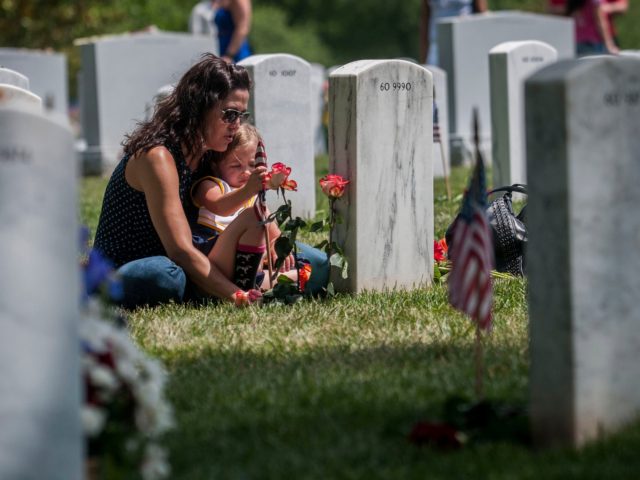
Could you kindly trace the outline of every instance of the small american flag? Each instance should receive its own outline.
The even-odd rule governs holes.
[[[255,166],[267,166],[267,158],[266,151],[264,145],[264,143],[260,140],[258,143],[255,156]]]
[[[470,315],[478,324],[481,329],[491,328],[492,312],[492,296],[491,271],[494,261],[492,235],[486,214],[487,200],[485,172],[483,161],[478,144],[477,123],[476,119],[476,163],[469,187],[464,197],[460,213],[456,219],[450,251],[452,266],[449,281],[449,300],[454,307]]]

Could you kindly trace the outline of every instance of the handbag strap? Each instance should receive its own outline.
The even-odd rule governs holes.
[[[488,195],[495,193],[504,191],[510,193],[515,192],[523,194],[528,194],[527,189],[527,185],[523,184],[512,184],[514,185],[500,187],[493,189],[488,192]]]

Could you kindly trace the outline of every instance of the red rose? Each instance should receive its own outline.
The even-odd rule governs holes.
[[[448,247],[445,239],[444,238],[437,241],[434,240],[434,260],[437,262],[441,262],[446,260],[446,256],[448,251]]]
[[[329,174],[319,180],[320,185],[322,190],[324,194],[331,198],[339,198],[343,196],[346,186],[350,181],[345,179],[339,175]]]

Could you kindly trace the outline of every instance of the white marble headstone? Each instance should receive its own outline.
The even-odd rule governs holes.
[[[12,107],[0,107],[0,220],[3,226],[0,230],[0,384],[0,478],[34,480],[42,479],[77,480],[83,478],[82,469],[83,442],[80,421],[80,404],[82,399],[78,329],[80,292],[79,283],[76,169],[72,133],[67,126],[39,113]]]
[[[215,9],[212,4],[211,0],[203,0],[194,5],[191,11],[188,24],[189,32],[195,35],[201,35],[206,36],[213,42],[218,43],[217,36],[217,27],[214,21],[215,13]],[[217,47],[216,51],[220,50]]]
[[[321,155],[327,153],[327,142],[325,129],[322,123],[323,112],[325,107],[325,101],[324,88],[327,77],[326,69],[323,65],[315,63],[311,63],[311,104],[312,126],[312,131],[314,147],[314,155]]]
[[[547,43],[536,41],[516,41],[501,43],[489,51],[490,75],[491,115],[492,133],[493,185],[497,187],[519,183],[526,184],[526,154],[524,122],[524,81],[537,70],[557,60],[557,51]]]
[[[489,50],[498,44],[508,41],[533,40],[543,41],[554,47],[558,52],[559,58],[573,58],[575,49],[574,32],[574,23],[572,19],[556,16],[510,11],[501,11],[441,19],[437,22],[438,34],[439,66],[447,72],[449,99],[450,131],[452,135],[461,139],[469,145],[472,145],[472,114],[474,107],[478,107],[479,119],[483,134],[482,143],[485,151],[490,152],[491,138],[489,125],[491,126],[489,92]]]
[[[42,111],[42,101],[40,97],[27,90],[14,85],[4,84],[0,84],[0,107],[9,107],[14,106],[18,108],[27,109],[31,111],[40,112]]]
[[[20,73],[10,69],[6,68],[0,67],[0,84],[7,84],[16,86],[21,88],[25,90],[29,90],[29,81],[27,77]]]
[[[269,165],[280,161],[292,168],[291,178],[298,183],[298,192],[287,192],[287,198],[292,201],[293,214],[306,218],[314,217],[316,211],[314,146],[312,132],[311,68],[309,63],[298,57],[286,54],[264,54],[249,57],[238,63],[249,71],[253,84],[249,104],[252,121],[262,136],[265,144]],[[273,211],[283,202],[272,193],[267,198],[269,208]]]
[[[529,246],[528,254],[531,375],[530,380],[532,429],[537,442],[542,445],[561,444],[577,446],[622,427],[640,414],[640,361],[640,304],[637,299],[640,288],[640,216],[635,213],[640,200],[640,58],[609,57],[587,61],[569,61],[553,64],[534,74],[525,84],[528,157],[537,160],[528,164],[529,194],[528,212]]]
[[[93,38],[76,42],[80,45],[82,68],[79,87],[82,129],[87,145],[88,156],[82,162],[97,165],[98,173],[107,173],[118,164],[121,154],[121,144],[125,134],[133,131],[139,121],[144,120],[147,106],[151,104],[160,87],[177,81],[188,68],[198,61],[203,53],[213,51],[214,46],[209,38],[182,33],[150,32]]]
[[[422,65],[432,73],[435,94],[434,103],[437,105],[440,136],[441,139],[440,143],[434,142],[433,149],[433,168],[434,178],[444,177],[445,173],[450,175],[450,164],[449,126],[448,103],[448,96],[446,72],[438,67],[433,65]]]
[[[68,99],[67,62],[64,54],[38,50],[7,48],[0,48],[0,66],[17,71],[29,79],[29,90],[42,99],[45,110],[52,111],[64,116],[68,116]]]
[[[338,290],[353,292],[413,287],[422,284],[428,284],[432,281],[434,224],[433,209],[433,152],[432,127],[433,86],[431,73],[422,66],[402,60],[364,60],[350,63],[336,70],[330,75],[329,122],[330,171],[351,180],[346,195],[335,203],[345,222],[337,225],[334,234],[336,240],[343,248],[350,265],[348,280],[343,281],[335,268],[331,277]]]

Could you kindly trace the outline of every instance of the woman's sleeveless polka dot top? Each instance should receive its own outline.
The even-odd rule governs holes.
[[[128,262],[142,258],[160,255],[166,256],[166,252],[152,223],[146,202],[145,194],[131,187],[125,179],[125,169],[130,156],[125,155],[115,169],[107,185],[95,238],[94,247],[100,251],[118,267]],[[197,217],[197,209],[190,200],[190,191],[193,180],[193,176],[185,161],[180,146],[164,145],[174,157],[179,178],[179,197],[188,221],[192,224]]]

